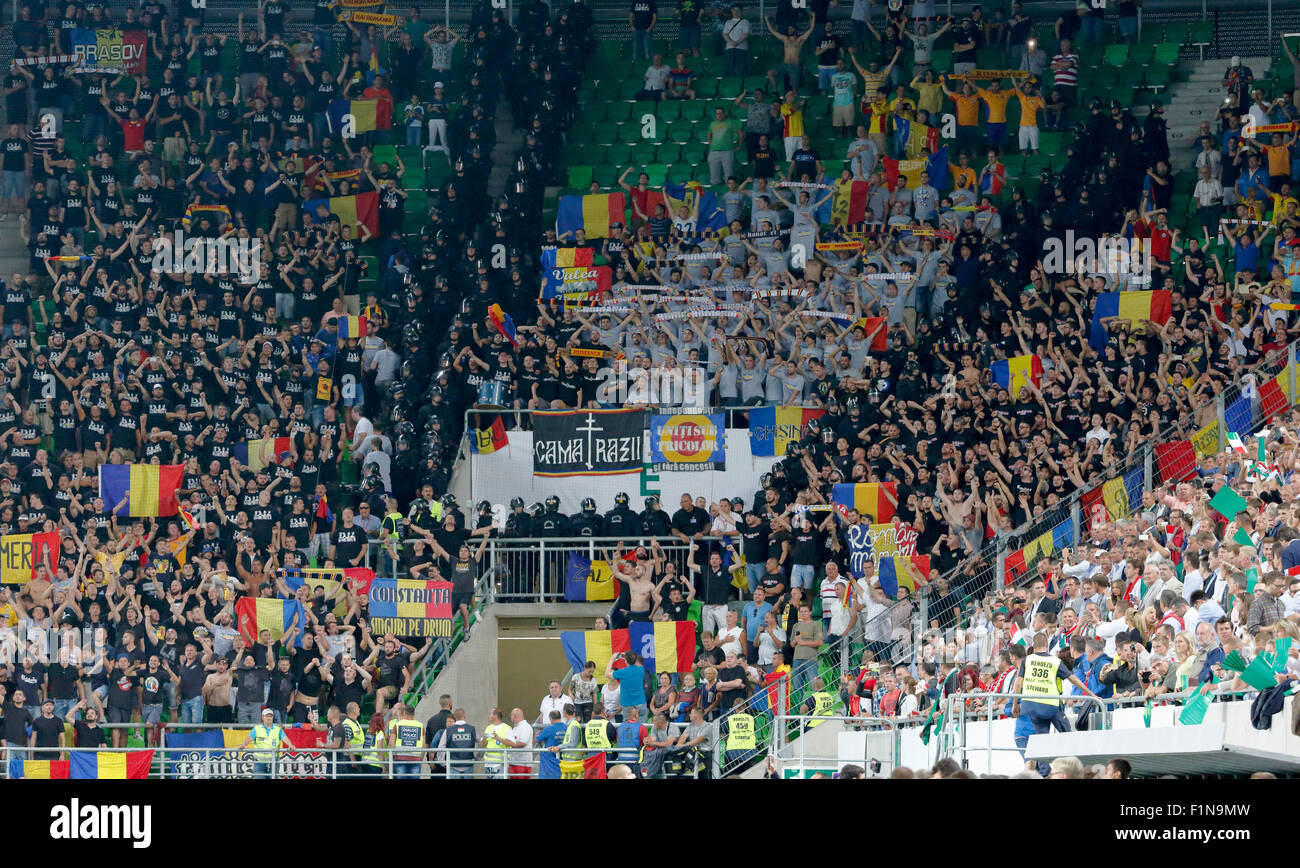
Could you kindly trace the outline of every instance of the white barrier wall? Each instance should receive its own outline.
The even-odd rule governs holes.
[[[748,429],[727,429],[727,468],[721,471],[673,472],[666,471],[657,473],[644,469],[641,473],[609,476],[534,477],[532,456],[533,436],[531,431],[508,431],[509,442],[505,449],[486,455],[470,454],[471,502],[487,501],[506,510],[512,497],[522,497],[527,505],[554,494],[561,498],[560,510],[566,514],[578,513],[582,499],[589,496],[595,498],[598,512],[603,513],[614,508],[614,496],[625,491],[631,499],[630,508],[639,513],[643,508],[643,499],[652,494],[658,495],[664,508],[670,515],[678,509],[681,495],[688,492],[692,497],[704,496],[711,503],[722,497],[741,497],[750,508],[754,494],[760,487],[759,478],[775,464],[777,459],[771,456],[751,456]],[[648,442],[643,454],[649,455]]]

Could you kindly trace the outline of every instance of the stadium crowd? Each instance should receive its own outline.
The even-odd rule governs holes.
[[[6,93],[0,219],[17,223],[31,262],[5,284],[0,377],[0,533],[59,533],[58,558],[38,556],[30,582],[0,590],[0,617],[30,638],[1,671],[8,748],[47,698],[54,718],[197,722],[319,720],[318,708],[393,710],[429,644],[370,632],[364,594],[285,584],[285,567],[355,567],[452,578],[466,628],[484,536],[730,537],[737,549],[705,544],[681,573],[629,582],[625,616],[676,617],[697,597],[718,683],[702,671],[699,692],[718,690],[708,718],[743,697],[755,676],[744,667],[792,665],[797,692],[814,683],[817,649],[888,603],[863,567],[826,568],[850,546],[842,516],[813,512],[836,482],[896,481],[898,522],[912,526],[936,578],[1046,509],[1124,466],[1141,443],[1208,420],[1215,394],[1290,340],[1297,316],[1268,305],[1292,300],[1296,230],[1294,137],[1243,139],[1242,117],[1261,123],[1295,119],[1292,99],[1268,100],[1238,63],[1224,77],[1231,101],[1201,141],[1195,202],[1175,202],[1168,144],[1158,105],[1141,124],[1122,104],[1075,106],[1073,36],[1094,43],[1107,37],[1092,13],[1034,21],[1014,2],[1010,13],[939,21],[930,3],[889,4],[882,21],[856,2],[848,28],[828,26],[827,3],[780,4],[770,29],[780,59],[708,124],[707,164],[726,226],[701,230],[699,212],[651,205],[649,174],[623,172],[630,213],[602,239],[540,231],[546,186],[564,182],[582,81],[626,74],[593,61],[599,42],[588,4],[521,3],[511,24],[485,0],[458,34],[410,8],[388,24],[359,23],[322,1],[301,21],[285,3],[269,0],[230,30],[207,25],[205,4],[69,4],[62,10],[21,3]],[[624,356],[633,369],[684,368],[709,385],[709,405],[802,404],[826,409],[751,498],[630,510],[515,501],[502,529],[482,503],[467,517],[446,491],[466,409],[593,406],[608,373],[577,349]],[[677,66],[652,53],[657,4],[636,0],[630,11],[632,75],[647,100],[692,99],[701,20],[714,19],[712,49],[742,76],[763,53],[748,10],[681,2]],[[1044,242],[1065,232],[1151,239],[1152,287],[1172,290],[1168,323],[1106,321],[1104,349],[1089,344],[1089,316],[1098,293],[1132,281],[1117,270],[1058,274],[1044,264]],[[588,247],[614,270],[608,312],[540,298],[544,246]],[[144,517],[99,497],[99,465],[184,464],[176,517]],[[176,232],[257,244],[258,280],[226,272],[178,273],[156,266]],[[145,32],[147,73],[107,72],[68,60],[76,28]],[[887,162],[910,156],[901,123],[937,126],[950,109],[957,125],[940,172],[900,186]],[[306,620],[281,639],[241,637],[233,610],[240,597],[301,596]],[[1001,163],[1007,151],[1036,152],[1041,128],[1075,132],[1060,164],[1030,196]],[[1013,393],[993,381],[992,362],[1029,353],[1041,359],[1042,377]],[[854,180],[868,183],[862,221],[837,220],[826,208]],[[375,128],[350,135],[332,101],[374,99]],[[330,202],[375,193],[374,221],[344,219]],[[969,78],[978,50],[1001,50],[1003,78]],[[938,38],[953,39],[952,74],[931,64]],[[504,194],[486,193],[493,163],[512,166]],[[497,148],[498,131],[513,125],[525,138],[517,154]],[[488,316],[497,303],[519,324],[513,341]],[[673,703],[632,702],[646,726]],[[1014,148],[1004,114],[1011,98],[1022,108]],[[896,624],[870,650],[892,663]],[[866,582],[831,615],[837,585]],[[253,467],[240,444],[276,443]],[[1051,59],[1025,40],[1052,32]],[[828,108],[829,124],[809,116],[809,97]],[[858,249],[817,250],[817,242],[860,241]],[[1194,212],[1201,238],[1175,229]],[[750,566],[738,582],[729,573],[741,553]],[[811,617],[814,582],[824,624]]]

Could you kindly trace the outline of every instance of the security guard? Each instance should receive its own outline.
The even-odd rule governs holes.
[[[346,716],[342,722],[346,735],[344,743],[350,750],[350,757],[354,764],[350,767],[345,766],[344,774],[357,774],[361,772],[359,760],[360,752],[365,743],[365,727],[359,723],[360,708],[357,702],[349,702],[346,707]]]
[[[402,702],[394,705],[393,716],[388,727],[388,743],[395,752],[393,756],[393,777],[398,778],[418,778],[420,773],[420,763],[423,758],[424,738],[424,727],[412,714],[413,709]]]
[[[757,740],[753,716],[743,712],[734,712],[724,719],[727,728],[724,755],[728,764],[740,762],[748,758],[757,748]]]
[[[270,777],[278,748],[282,745],[291,750],[293,746],[282,727],[274,723],[274,711],[270,707],[261,709],[261,724],[253,726],[244,742],[240,746],[240,750],[253,747],[254,775]]]
[[[596,703],[593,718],[586,723],[583,729],[585,745],[590,750],[605,750],[607,762],[611,758],[608,752],[612,747],[617,736],[617,727],[606,719],[603,703]]]
[[[1047,634],[1040,632],[1034,636],[1032,653],[1026,656],[1011,693],[1032,695],[1032,699],[1017,700],[1013,703],[1012,714],[1018,717],[1023,713],[1033,721],[1035,734],[1047,733],[1054,723],[1060,731],[1069,731],[1069,726],[1060,709],[1061,682],[1067,680],[1083,694],[1091,696],[1095,695],[1057,656],[1048,653],[1049,640]]]
[[[485,729],[481,744],[486,749],[483,755],[485,774],[489,777],[504,777],[505,754],[505,743],[502,739],[511,737],[513,732],[510,726],[504,723],[500,710],[494,707],[489,712],[489,724]]]
[[[621,492],[615,495],[615,508],[604,515],[604,535],[624,539],[641,536],[644,528],[640,518],[629,506],[630,498],[626,492]]]
[[[389,765],[387,753],[382,752],[386,745],[385,741],[386,737],[383,730],[373,731],[367,728],[362,745],[362,751],[360,755],[360,765],[362,773],[368,777],[384,777]]]
[[[816,676],[813,680],[813,693],[803,704],[803,713],[819,718],[808,722],[805,729],[815,728],[825,722],[824,718],[830,717],[837,697],[824,690],[824,682],[822,678]]]
[[[583,749],[583,735],[582,726],[575,715],[575,707],[570,703],[566,703],[561,710],[565,734],[562,743],[551,749],[558,753],[560,761],[575,761],[585,758],[585,753]]]
[[[383,550],[393,562],[393,568],[400,561],[402,548],[401,536],[405,519],[398,509],[397,499],[388,498],[388,512],[382,517],[379,538]]]

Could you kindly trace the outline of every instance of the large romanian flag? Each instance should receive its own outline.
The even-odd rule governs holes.
[[[1131,291],[1100,293],[1097,298],[1090,330],[1089,344],[1098,352],[1104,351],[1107,341],[1107,332],[1101,321],[1109,317],[1117,317],[1127,321],[1131,327],[1136,326],[1139,320],[1146,319],[1160,326],[1168,321],[1171,315],[1170,291],[1166,290]]]
[[[833,486],[832,499],[833,503],[869,516],[873,519],[873,523],[886,523],[891,521],[895,514],[897,503],[897,485],[894,481],[883,483],[841,483]]]
[[[869,198],[869,184],[865,181],[852,181],[845,183],[837,183],[832,208],[832,221],[837,225],[846,225],[864,222]]]
[[[183,477],[183,465],[132,464],[99,464],[99,493],[104,502],[106,511],[111,511],[129,493],[129,502],[115,513],[120,517],[168,516],[177,514],[178,508],[176,493]]]
[[[616,222],[622,223],[624,219],[625,202],[622,192],[606,194],[561,196],[559,203],[556,221],[557,234],[571,233],[583,228],[588,238],[604,238],[610,235],[610,225]]]
[[[346,340],[352,338],[362,339],[367,335],[368,322],[366,317],[355,315],[341,315],[336,318],[339,338]]]
[[[877,564],[877,574],[880,585],[888,597],[896,597],[900,587],[906,587],[910,592],[915,592],[918,586],[928,582],[930,570],[930,556],[893,556],[880,558]]]
[[[39,567],[49,565],[52,574],[58,567],[61,544],[61,538],[58,530],[45,533],[5,535],[0,538],[0,584],[24,584],[35,577]]]
[[[1009,391],[1013,397],[1018,396],[1021,388],[1027,384],[1040,388],[1042,373],[1042,363],[1040,357],[1035,354],[1029,354],[996,361],[990,365],[994,381],[997,385]]]
[[[245,641],[251,645],[259,641],[258,636],[262,630],[269,630],[273,641],[283,637],[295,620],[299,629],[295,637],[295,646],[301,646],[302,631],[305,627],[305,617],[301,604],[296,599],[292,600],[243,596],[235,602],[235,611],[238,621],[238,628]]]
[[[692,671],[695,652],[695,622],[688,620],[679,622],[634,623],[627,629],[607,631],[565,631],[561,633],[562,647],[567,659],[574,671],[581,671],[588,660],[595,664],[597,682],[606,683],[604,672],[611,656],[633,650],[643,658],[645,667],[652,672],[684,673]]]
[[[10,779],[56,779],[65,780],[70,777],[70,765],[68,761],[30,760],[11,759],[8,763],[8,775]]]
[[[329,212],[337,216],[342,224],[351,227],[355,232],[359,225],[364,224],[373,236],[377,236],[379,231],[378,222],[378,192],[373,191],[361,194],[307,200],[303,206],[304,211],[315,218],[317,206],[325,205]]]
[[[350,114],[353,119],[353,132],[357,135],[378,130],[378,99],[337,99],[330,102],[327,112],[327,119],[331,133],[339,134],[344,130],[344,118]]]
[[[71,779],[147,779],[153,760],[153,749],[125,752],[73,752],[69,762]]]
[[[291,438],[287,437],[257,439],[235,444],[232,456],[253,471],[258,471],[278,460],[279,456],[291,450]]]
[[[885,170],[886,187],[893,192],[901,185],[908,189],[914,189],[921,186],[921,173],[929,173],[931,186],[941,190],[946,184],[948,157],[947,147],[942,147],[935,153],[918,159],[898,160],[886,157],[881,159],[881,163]]]
[[[824,409],[781,406],[754,407],[749,413],[749,423],[751,454],[757,456],[784,456],[789,442],[801,440],[806,424],[826,413]]]

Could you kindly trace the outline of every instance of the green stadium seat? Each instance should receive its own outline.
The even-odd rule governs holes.
[[[752,75],[744,79],[744,88],[747,92],[749,96],[753,96],[756,90],[762,89],[766,95],[771,95],[772,88],[765,76],[759,75]]]
[[[658,145],[655,162],[671,165],[677,162],[681,159],[682,147],[679,143],[669,142],[664,142]]]
[[[950,72],[952,69],[952,60],[953,52],[949,49],[934,49],[931,55],[931,66],[938,72]]]
[[[602,122],[595,125],[591,132],[590,141],[607,144],[618,141],[619,131],[619,126],[612,122]]]
[[[593,167],[588,165],[580,165],[576,166],[570,166],[568,170],[568,186],[577,189],[585,191],[590,185],[593,177]]]
[[[639,143],[643,140],[642,132],[643,128],[639,121],[633,120],[621,125],[618,130],[618,141],[631,145]]]
[[[386,163],[394,167],[396,166],[396,147],[392,145],[376,145],[372,151],[372,162],[377,167],[381,164]]]
[[[1120,74],[1118,69],[1108,67],[1097,69],[1090,87],[1094,88],[1111,89],[1117,86]]]
[[[647,114],[656,115],[661,103],[657,101],[643,100],[639,100],[631,104],[630,108],[629,117],[635,123],[640,124],[643,117]]]
[[[631,101],[636,99],[637,95],[643,90],[644,85],[644,81],[639,75],[635,78],[631,78],[622,80],[619,87],[619,92],[620,98]]]
[[[1002,51],[997,48],[985,48],[977,51],[977,67],[981,69],[999,69],[1005,67],[1005,57]]]
[[[691,142],[692,138],[693,125],[687,121],[684,120],[680,121],[676,121],[668,125],[668,141],[683,144]]]
[[[1129,62],[1144,66],[1149,65],[1152,61],[1154,50],[1153,46],[1140,44],[1131,47],[1129,58]]]
[[[632,116],[632,103],[624,101],[615,101],[608,103],[605,107],[605,119],[614,123],[621,123],[626,121]]]
[[[1163,41],[1164,37],[1163,33],[1164,29],[1159,22],[1149,21],[1144,23],[1139,34],[1139,44],[1152,46]]]
[[[1045,154],[1054,155],[1062,153],[1065,147],[1065,134],[1060,132],[1040,132],[1040,151]]]
[[[697,99],[710,99],[719,95],[719,79],[715,77],[700,77],[695,80],[693,88]]]
[[[1145,83],[1148,88],[1157,89],[1162,89],[1169,86],[1172,72],[1168,66],[1154,64],[1146,68],[1145,73]]]
[[[1164,38],[1166,42],[1172,43],[1180,46],[1188,43],[1190,39],[1191,22],[1182,21],[1168,23],[1165,29],[1165,34]]]
[[[688,167],[676,167],[669,172],[668,179],[671,183],[678,184],[686,183],[692,180],[692,170]]]
[[[618,178],[621,173],[620,168],[611,165],[596,166],[593,170],[593,179],[600,185],[602,189],[611,189],[617,185]]]
[[[656,147],[653,142],[642,142],[632,146],[630,157],[630,163],[636,165],[648,165],[657,162]]]
[[[1189,42],[1194,45],[1204,46],[1208,45],[1213,41],[1214,29],[1214,24],[1210,21],[1196,21],[1192,23],[1189,33]]]
[[[708,114],[706,105],[702,100],[685,101],[682,106],[681,117],[683,121],[698,122],[704,119]]]
[[[661,122],[671,122],[679,119],[681,112],[681,101],[675,100],[667,100],[660,103],[657,112],[657,116]]]
[[[614,166],[620,170],[631,162],[631,145],[624,143],[614,143],[604,148],[604,155],[603,164]]]
[[[608,115],[608,102],[593,95],[590,99],[583,101],[580,110],[579,115],[585,122],[599,122],[607,119]]]
[[[649,178],[649,185],[652,187],[662,187],[668,176],[670,170],[669,166],[662,164],[653,164],[645,167],[645,171]]]
[[[707,163],[707,147],[694,143],[686,145],[682,148],[679,162],[691,166]]]
[[[598,99],[604,102],[619,99],[622,93],[623,83],[621,79],[611,78],[607,78],[597,82],[595,86],[595,92]]]
[[[738,78],[733,77],[721,79],[717,91],[717,96],[727,99],[736,99],[745,88],[743,80]]]
[[[1130,48],[1126,43],[1107,45],[1103,55],[1103,61],[1106,66],[1117,67],[1121,66],[1128,61]]]
[[[823,160],[826,177],[830,179],[838,179],[839,176],[844,166],[844,160],[833,159],[831,160]]]
[[[693,126],[693,139],[697,142],[707,144],[709,135],[709,125],[705,123],[700,123]]]
[[[1142,67],[1130,64],[1120,69],[1117,87],[1122,91],[1126,89],[1136,89],[1141,88],[1144,84],[1144,71]]]
[[[1180,45],[1175,42],[1162,42],[1155,46],[1154,53],[1154,63],[1158,65],[1167,66],[1173,66],[1177,64],[1179,56]]]

